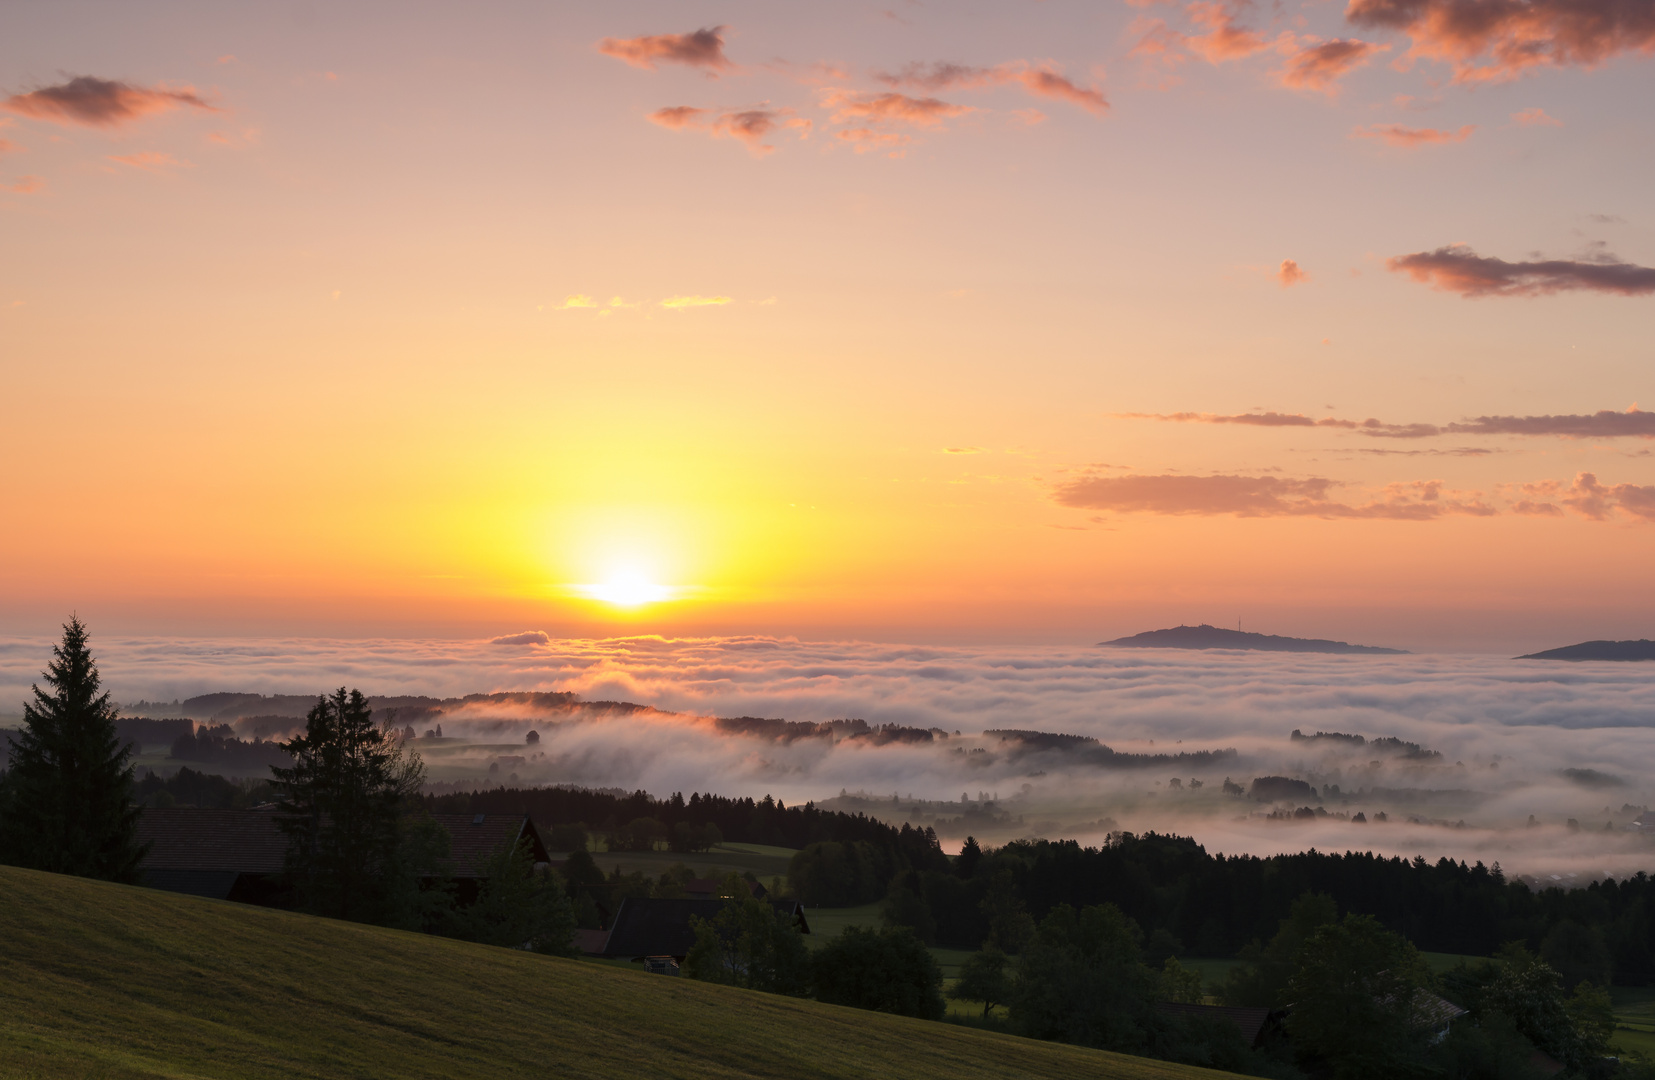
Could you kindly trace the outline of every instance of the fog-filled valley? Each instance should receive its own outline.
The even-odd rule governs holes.
[[[517,634],[505,643],[106,640],[99,663],[127,718],[193,720],[200,750],[173,745],[190,724],[145,725],[139,767],[164,773],[183,764],[229,775],[264,775],[275,741],[298,731],[313,695],[339,684],[373,695],[377,721],[396,729],[425,759],[432,790],[548,785],[773,796],[933,827],[951,851],[969,834],[990,845],[1033,836],[1100,842],[1114,830],[1190,834],[1213,852],[1267,854],[1316,848],[1500,862],[1508,872],[1571,882],[1644,870],[1655,847],[1637,819],[1653,800],[1655,667],[1432,656],[1334,656],[1067,648],[942,648],[766,639],[547,641]],[[0,691],[9,702],[23,699],[43,645],[15,638],[0,645]]]

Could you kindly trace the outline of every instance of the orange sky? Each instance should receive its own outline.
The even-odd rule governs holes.
[[[1649,388],[1655,230],[1647,214],[1654,32],[1633,24],[1583,29],[1561,8],[1528,0],[1526,20],[1451,39],[1372,0],[1338,6],[995,4],[806,12],[740,4],[427,6],[227,12],[212,5],[24,9],[0,50],[0,383],[8,421],[0,435],[0,631],[50,630],[69,610],[122,632],[342,633],[737,632],[941,639],[1088,641],[1183,620],[1469,651],[1651,633],[1655,417],[1626,412]],[[671,596],[630,609],[590,599],[588,586],[631,574]]]

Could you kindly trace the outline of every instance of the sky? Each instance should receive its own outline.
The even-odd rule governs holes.
[[[1655,393],[1653,379],[1655,8],[1606,0],[918,4],[81,4],[11,3],[0,47],[0,633],[47,635],[73,610],[95,633],[346,638],[763,634],[807,639],[1075,644],[1197,621],[1420,650],[1510,655],[1584,639],[1655,636]]]

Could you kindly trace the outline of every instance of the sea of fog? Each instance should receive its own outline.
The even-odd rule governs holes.
[[[1216,852],[1267,854],[1312,848],[1500,862],[1507,871],[1569,881],[1655,869],[1655,843],[1634,819],[1655,802],[1655,663],[1568,663],[1438,655],[1356,656],[1049,647],[939,647],[763,638],[546,640],[530,633],[499,642],[102,638],[94,642],[106,685],[119,703],[171,702],[219,690],[304,695],[346,685],[373,695],[424,695],[441,700],[504,691],[570,691],[586,703],[629,702],[651,708],[450,701],[433,711],[408,713],[432,779],[446,788],[512,782],[763,796],[820,803],[933,826],[952,848],[969,833],[991,843],[1030,835],[1100,841],[1112,830],[1181,832]],[[50,652],[48,639],[0,639],[0,715],[14,716]],[[850,718],[926,731],[892,739],[824,734],[790,738],[712,720],[718,716],[821,722]],[[1113,765],[1090,744],[984,734],[1007,730],[1089,736],[1122,755],[1170,755],[1143,765]],[[1359,734],[1364,740],[1292,739],[1293,731]],[[1271,775],[1305,782],[1266,791],[1251,782]]]

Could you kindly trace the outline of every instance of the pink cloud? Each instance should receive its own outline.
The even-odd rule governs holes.
[[[891,87],[910,87],[934,92],[949,89],[972,89],[1015,83],[1021,85],[1031,95],[1067,102],[1097,115],[1103,115],[1111,107],[1102,92],[1094,87],[1082,87],[1063,75],[1059,66],[1048,62],[1037,66],[1020,60],[989,67],[977,67],[950,63],[912,64],[897,74],[883,74],[876,77]]]
[[[15,194],[32,194],[44,190],[44,182],[39,176],[25,175],[20,177],[15,183],[8,185],[0,185],[0,190]]]
[[[0,153],[14,153],[23,151],[23,147],[16,143],[0,137]]]
[[[1295,260],[1289,259],[1284,259],[1275,275],[1282,287],[1286,288],[1309,280],[1310,276],[1299,267]]]
[[[1355,138],[1380,139],[1390,145],[1410,149],[1425,145],[1458,142],[1464,141],[1474,132],[1476,125],[1465,125],[1455,131],[1426,128],[1411,128],[1397,124],[1377,124],[1366,127],[1355,127],[1350,134]]]
[[[1512,122],[1519,126],[1563,126],[1562,122],[1550,116],[1541,107],[1532,107],[1510,115]]]
[[[716,138],[733,138],[743,142],[757,157],[772,153],[775,148],[763,141],[770,133],[784,129],[795,129],[807,133],[812,127],[811,121],[793,116],[791,110],[760,108],[727,111],[715,114],[709,110],[690,106],[676,106],[657,110],[649,115],[651,122],[673,130],[702,130]]]
[[[841,90],[829,90],[823,94],[823,107],[837,110],[832,118],[836,122],[888,122],[903,123],[922,128],[938,127],[946,120],[977,111],[972,107],[948,103],[932,97],[916,98],[901,93],[859,94]]]
[[[1054,70],[1046,68],[1032,68],[1018,73],[1015,77],[1030,94],[1073,104],[1096,115],[1102,115],[1109,110],[1109,103],[1098,89],[1079,86]]]
[[[640,68],[652,70],[661,62],[676,63],[699,68],[713,76],[735,69],[735,65],[724,55],[723,25],[683,34],[649,35],[623,39],[604,38],[596,46],[599,52]]]
[[[863,127],[842,129],[835,133],[835,138],[853,144],[857,153],[865,153],[883,150],[893,157],[900,157],[905,151],[901,149],[914,142],[911,135]]]
[[[1617,510],[1643,520],[1655,520],[1655,486],[1629,484],[1605,485],[1591,472],[1580,472],[1568,487],[1551,480],[1521,484],[1520,491],[1528,497],[1513,507],[1519,513],[1560,517],[1562,510],[1557,503],[1590,520],[1603,521],[1613,519]]]
[[[56,123],[112,127],[152,114],[183,107],[220,111],[202,100],[191,86],[141,88],[122,82],[77,75],[61,85],[46,87],[7,98],[0,106],[19,115]]]
[[[1350,0],[1346,16],[1355,25],[1401,31],[1409,35],[1412,45],[1410,54],[1444,61],[1452,64],[1457,82],[1511,79],[1538,65],[1594,67],[1622,53],[1655,53],[1655,6],[1644,0],[1369,0]]]
[[[1150,419],[1174,422],[1270,427],[1315,427],[1345,430],[1372,438],[1415,439],[1446,435],[1502,435],[1605,439],[1628,437],[1655,439],[1655,412],[1643,411],[1635,405],[1625,411],[1603,410],[1590,414],[1507,416],[1481,416],[1443,425],[1423,423],[1386,423],[1372,417],[1361,421],[1335,417],[1314,418],[1301,414],[1289,414],[1272,411],[1242,414],[1181,412],[1166,414],[1124,413],[1111,415],[1124,419]]]
[[[1607,255],[1587,260],[1540,260],[1517,262],[1478,256],[1465,244],[1455,244],[1439,249],[1391,258],[1385,263],[1390,271],[1408,274],[1413,280],[1468,298],[1499,296],[1538,296],[1573,290],[1586,290],[1629,296],[1655,293],[1655,268],[1636,266]]]
[[[1429,520],[1452,514],[1490,516],[1498,512],[1477,498],[1444,500],[1441,481],[1431,480],[1388,484],[1367,502],[1355,505],[1334,500],[1331,490],[1340,484],[1320,476],[1301,479],[1271,476],[1216,475],[1212,476],[1160,475],[1105,476],[1093,474],[1057,485],[1054,495],[1058,504],[1074,508],[1173,515],[1232,515],[1240,517],[1300,517]]]
[[[1242,58],[1264,50],[1269,45],[1259,33],[1239,27],[1237,20],[1242,3],[1207,2],[1203,1],[1189,4],[1186,10],[1192,22],[1208,29],[1206,34],[1191,36],[1181,36],[1184,45],[1214,64]]]
[[[169,153],[154,151],[145,151],[127,155],[110,155],[109,160],[148,171],[161,171],[173,168],[193,168],[193,163],[179,160]]]
[[[1300,47],[1296,42],[1289,44],[1284,36],[1283,46],[1289,51],[1285,66],[1276,76],[1286,87],[1330,94],[1336,92],[1338,79],[1364,64],[1376,53],[1386,51],[1389,47],[1354,39],[1336,39]]]

